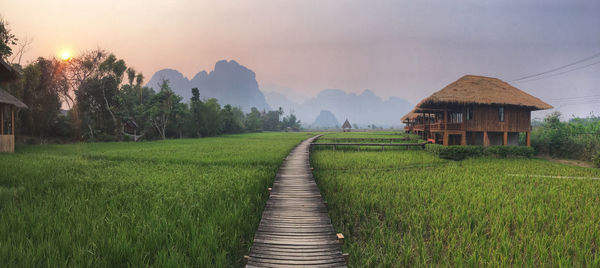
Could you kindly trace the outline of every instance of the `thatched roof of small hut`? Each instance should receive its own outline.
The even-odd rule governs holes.
[[[421,101],[416,107],[430,107],[441,104],[475,104],[498,105],[512,105],[524,107],[534,110],[541,110],[554,108],[552,106],[533,96],[499,79],[495,78],[480,76],[466,75]]]
[[[342,126],[343,129],[351,129],[352,127],[348,120],[349,119],[346,119]]]
[[[18,99],[7,92],[0,88],[0,103],[3,104],[8,104],[16,106],[18,108],[27,108],[29,107]]]

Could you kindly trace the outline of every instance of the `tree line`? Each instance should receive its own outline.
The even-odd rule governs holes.
[[[8,85],[6,90],[30,107],[18,112],[15,119],[17,136],[29,142],[92,141],[105,141],[148,140],[174,138],[215,136],[220,134],[264,131],[296,131],[300,129],[300,121],[292,114],[284,115],[283,109],[269,111],[253,108],[247,113],[228,104],[221,106],[217,99],[200,97],[198,88],[190,89],[193,96],[187,103],[171,89],[167,80],[162,81],[157,91],[144,85],[144,76],[133,68],[126,65],[125,61],[101,49],[81,53],[83,54],[69,60],[47,59],[41,57],[25,66],[13,64],[22,74],[19,80]]]

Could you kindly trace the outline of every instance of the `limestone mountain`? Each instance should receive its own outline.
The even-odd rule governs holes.
[[[240,107],[245,111],[249,111],[251,107],[255,107],[261,110],[270,108],[266,102],[265,97],[259,88],[255,73],[251,70],[241,65],[233,60],[228,61],[222,60],[216,63],[214,69],[209,73],[205,71],[199,72],[190,80],[178,71],[171,69],[164,69],[155,73],[147,84],[147,86],[159,90],[160,84],[163,79],[169,80],[170,87],[187,102],[191,97],[191,88],[197,87],[202,98],[214,98],[218,99],[221,105],[230,104],[233,106]]]
[[[312,128],[317,129],[338,128],[339,128],[340,125],[334,114],[327,110],[321,110],[319,114],[315,120],[310,126]]]

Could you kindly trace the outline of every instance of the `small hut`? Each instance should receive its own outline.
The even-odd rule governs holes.
[[[28,108],[25,104],[1,88],[0,89],[0,152],[14,152],[14,145],[15,117],[16,109],[21,108]],[[2,59],[0,57],[0,86],[3,86],[19,78],[19,73]]]
[[[553,107],[533,96],[497,78],[470,75],[466,75],[421,101],[412,112],[401,119],[408,124],[407,131],[421,133],[423,137],[444,145],[518,145],[520,132],[526,135],[526,145],[530,147],[531,111],[549,109]]]
[[[342,126],[342,131],[345,132],[350,132],[352,127],[348,120],[349,119],[346,119]]]

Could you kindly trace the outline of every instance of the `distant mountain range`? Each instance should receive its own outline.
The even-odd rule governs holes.
[[[396,97],[391,97],[385,100],[377,96],[370,90],[365,90],[360,94],[348,93],[339,89],[327,89],[322,91],[315,97],[308,99],[301,103],[296,103],[291,101],[281,94],[274,92],[266,93],[265,95],[268,103],[273,107],[283,107],[285,111],[293,111],[299,119],[306,123],[314,121],[322,110],[330,111],[337,119],[342,120],[348,119],[351,124],[356,124],[362,128],[370,124],[387,127],[401,125],[400,118],[412,109],[413,105],[406,100]]]
[[[315,120],[310,126],[311,128],[320,129],[334,128],[338,128],[341,126],[335,116],[331,112],[326,110],[322,110],[319,114]]]
[[[398,97],[394,97],[384,100],[367,89],[360,94],[348,93],[339,89],[327,89],[322,91],[317,95],[300,103],[292,101],[284,94],[274,91],[263,94],[260,89],[254,72],[234,61],[221,60],[216,63],[213,71],[209,73],[202,71],[198,73],[190,80],[178,71],[171,69],[164,69],[156,72],[146,86],[159,90],[160,84],[163,79],[167,79],[174,92],[182,97],[186,103],[191,97],[191,88],[197,87],[200,92],[201,98],[217,98],[221,105],[230,104],[248,112],[252,106],[262,110],[276,109],[281,106],[286,113],[293,112],[307,127],[310,122],[316,123],[325,122],[329,124],[333,121],[330,115],[339,123],[338,119],[343,120],[347,119],[352,123],[362,127],[372,124],[385,127],[401,125],[400,118],[414,106],[407,101]]]
[[[270,108],[266,102],[265,97],[259,89],[255,73],[249,69],[232,60],[231,61],[221,60],[216,63],[213,71],[209,73],[205,71],[200,71],[190,80],[182,75],[179,71],[171,69],[164,69],[156,72],[146,86],[153,88],[157,92],[163,79],[168,80],[171,88],[175,93],[182,97],[185,102],[189,101],[192,95],[191,88],[198,88],[200,93],[201,98],[214,98],[218,99],[221,105],[230,104],[233,106],[240,107],[245,111],[249,111],[251,107],[255,107],[261,110]]]

